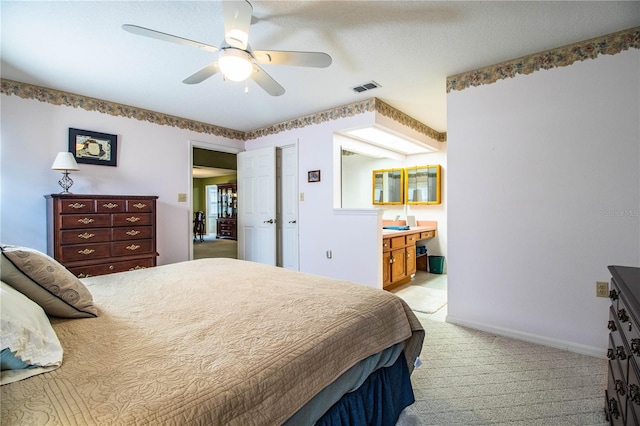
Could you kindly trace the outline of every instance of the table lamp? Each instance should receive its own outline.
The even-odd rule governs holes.
[[[73,184],[73,180],[69,176],[69,171],[78,171],[79,169],[76,161],[73,154],[69,152],[59,152],[57,155],[51,168],[53,170],[61,170],[63,173],[63,177],[58,181],[59,185],[63,188],[63,192],[60,194],[70,194],[69,189]]]

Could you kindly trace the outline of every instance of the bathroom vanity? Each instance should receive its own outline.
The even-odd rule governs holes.
[[[416,273],[418,260],[416,254],[416,246],[418,241],[436,237],[437,222],[433,221],[418,221],[418,226],[412,227],[408,230],[391,230],[383,229],[382,253],[383,267],[383,289],[388,290],[410,282],[413,275]],[[419,256],[424,257],[426,262],[426,253]]]

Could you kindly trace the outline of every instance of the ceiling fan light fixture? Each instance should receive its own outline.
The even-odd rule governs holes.
[[[221,49],[219,53],[218,63],[221,71],[227,79],[240,82],[246,80],[251,74],[253,70],[253,65],[251,61],[251,55],[247,52],[240,49],[229,47],[230,48]]]

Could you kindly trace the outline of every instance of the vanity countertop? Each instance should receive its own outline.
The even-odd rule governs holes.
[[[400,236],[423,232],[436,230],[438,228],[435,226],[417,226],[409,228],[411,229],[407,230],[399,230],[383,229],[383,237]]]

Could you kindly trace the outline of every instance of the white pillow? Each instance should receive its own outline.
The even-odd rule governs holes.
[[[8,348],[10,357],[23,362],[30,367],[26,368],[2,370],[0,384],[3,385],[56,369],[62,364],[63,350],[58,338],[50,323],[49,319],[41,307],[24,295],[7,284],[0,281],[0,301],[1,305],[0,314],[0,349],[4,350]]]

